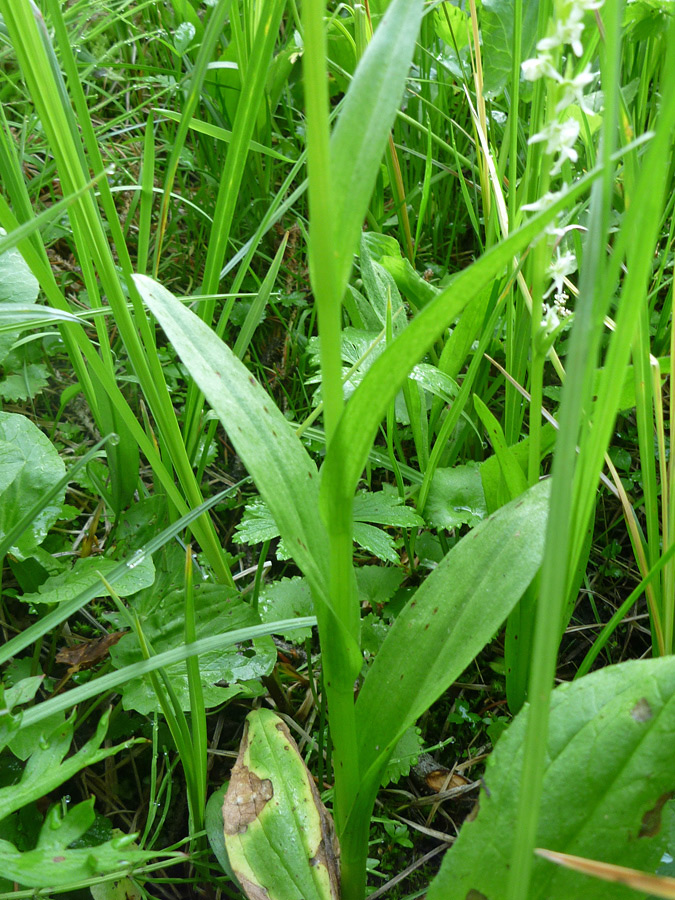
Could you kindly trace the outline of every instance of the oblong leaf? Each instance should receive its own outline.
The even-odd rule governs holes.
[[[572,683],[561,685],[552,694],[547,759],[536,844],[553,850],[654,872],[670,836],[660,827],[665,805],[675,791],[675,770],[672,765],[672,749],[675,738],[675,657],[665,657],[653,660],[633,661],[603,669]],[[428,900],[464,900],[469,896],[503,898],[511,856],[528,712],[527,708],[519,714],[490,757],[485,778],[486,788],[476,820],[465,824],[428,893]],[[567,900],[572,897],[594,900],[635,897],[634,893],[549,864],[540,858],[535,861],[528,900]]]
[[[400,736],[454,681],[495,633],[529,584],[541,563],[548,508],[549,482],[542,482],[477,526],[454,547],[420,587],[393,625],[365,679],[356,704],[360,767],[364,773],[374,764],[384,765],[389,751]]]
[[[272,513],[286,547],[310,584],[316,604],[316,612],[323,639],[328,637],[329,627],[340,631],[350,661],[345,663],[349,671],[358,670],[362,662],[358,645],[332,610],[329,595],[329,547],[327,533],[319,513],[318,471],[290,425],[273,401],[242,363],[212,329],[162,286],[146,276],[135,274],[134,279],[142,298],[159,322],[198,386],[222,422],[235,448],[254,480],[259,491]]]
[[[545,211],[539,213],[523,226],[454,277],[451,283],[423,308],[405,329],[372,364],[345,408],[327,451],[326,460],[322,469],[321,502],[327,514],[339,497],[339,502],[351,501],[380,423],[412,369],[444,331],[490,281],[494,280],[517,253],[521,252],[555,215],[582,194],[601,173],[601,169],[595,169],[579,181]]]
[[[270,710],[258,709],[249,714],[237,761],[233,769],[223,807],[224,837],[229,862],[240,884],[251,900],[270,898],[278,900],[339,900],[338,848],[331,818],[322,803],[313,780],[285,723]]]
[[[158,321],[194,379],[225,427],[231,440],[273,515],[280,532],[295,560],[315,588],[326,594],[328,581],[327,563],[328,545],[326,533],[318,511],[318,472],[313,462],[281,412],[244,365],[204,322],[161,285],[144,275],[135,275],[134,279],[144,301]]]
[[[330,168],[333,187],[336,272],[341,287],[346,284],[357,244],[394,116],[400,103],[422,15],[422,3],[418,0],[393,0],[357,68],[332,135],[330,146]]]

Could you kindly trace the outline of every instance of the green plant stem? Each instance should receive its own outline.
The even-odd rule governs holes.
[[[303,5],[303,22],[305,34],[304,79],[306,104],[310,219],[309,242],[311,279],[317,306],[321,346],[321,367],[326,441],[330,444],[343,408],[341,345],[341,307],[344,284],[340,279],[336,241],[340,240],[334,229],[326,65],[326,42],[323,19],[326,5],[320,0],[308,0]],[[321,634],[325,671],[325,681],[335,762],[335,818],[339,836],[357,791],[359,772],[354,710],[353,682],[358,673],[351,662],[339,627],[330,634]],[[339,622],[358,643],[359,627],[352,562],[352,500],[350,496],[334,504],[325,520],[329,538],[330,580],[329,591],[332,604]],[[347,874],[343,883],[344,899],[357,896],[361,889]]]

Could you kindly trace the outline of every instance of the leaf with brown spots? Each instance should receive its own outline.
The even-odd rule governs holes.
[[[630,897],[623,876],[656,872],[665,851],[672,852],[672,827],[675,784],[672,756],[675,743],[675,656],[666,656],[651,660],[633,661],[604,668],[555,689],[552,693],[540,812],[536,836],[537,845],[556,852],[563,867],[552,865],[540,857],[533,860],[531,889],[526,900],[616,900]],[[526,705],[498,741],[486,767],[480,810],[475,820],[465,824],[444,859],[441,870],[427,892],[427,900],[465,900],[471,888],[493,900],[504,898],[515,833],[515,818],[523,770],[523,752],[529,711]],[[658,894],[656,882],[631,882],[643,895]],[[595,865],[611,875],[615,885],[588,876],[600,874]],[[584,859],[591,869],[569,864],[571,858]]]
[[[339,850],[331,817],[322,802],[314,782],[285,723],[270,710],[261,709],[250,713],[223,805],[224,840],[232,870],[250,900],[339,900]]]

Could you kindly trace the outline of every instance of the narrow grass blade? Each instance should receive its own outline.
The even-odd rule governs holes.
[[[36,705],[24,712],[21,723],[27,727],[92,698],[114,689],[129,681],[190,658],[242,642],[271,634],[285,632],[316,626],[316,617],[300,617],[236,630],[202,639],[188,645],[183,645],[111,673],[92,680],[85,684]]]

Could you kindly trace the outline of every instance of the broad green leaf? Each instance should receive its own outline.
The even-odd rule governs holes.
[[[508,617],[504,642],[504,656],[507,700],[512,713],[519,712],[526,698],[530,672],[537,604],[539,593],[539,579],[535,578]],[[501,476],[498,490],[486,500],[490,512],[521,495],[527,488],[527,480],[522,468],[508,444],[500,424],[478,395],[474,395],[474,405],[483,424],[500,466]],[[574,594],[575,600],[577,595],[576,589]]]
[[[158,854],[131,848],[129,836],[117,837],[100,845],[74,848],[68,846],[84,834],[94,822],[93,797],[73,807],[62,817],[58,806],[53,807],[48,814],[40,833],[37,847],[33,850],[21,853],[8,841],[0,840],[0,870],[5,877],[26,887],[43,888],[56,887],[71,884],[119,870],[124,870],[156,857]]]
[[[483,0],[480,21],[481,30],[484,86],[485,94],[492,96],[500,93],[511,80],[513,61],[513,25],[515,0]],[[537,34],[538,0],[522,0],[522,27],[521,31],[522,55],[520,62],[532,55]]]
[[[49,577],[35,593],[25,594],[20,598],[25,602],[54,604],[62,603],[70,600],[86,589],[99,586],[96,596],[109,596],[109,592],[99,577],[99,573],[106,577],[119,566],[119,560],[91,557],[76,560],[74,567],[66,572]],[[152,557],[148,556],[129,567],[129,571],[115,581],[115,592],[122,597],[130,596],[153,584],[155,573]]]
[[[647,892],[650,897],[658,897],[667,900],[675,900],[675,879],[644,873],[639,870],[613,864],[600,862],[568,854],[559,853],[541,848],[536,848],[536,853],[551,862],[559,864],[593,877],[625,885],[636,891]],[[668,853],[667,858],[672,859]]]
[[[439,468],[434,473],[425,510],[427,521],[436,528],[448,530],[467,524],[471,527],[476,526],[487,514],[486,504],[480,474],[480,467],[468,464],[449,468]]]
[[[361,605],[368,605],[374,610],[387,603],[399,588],[405,576],[403,572],[399,567],[363,566],[356,570],[356,578]]]
[[[15,715],[18,721],[18,728],[9,741],[7,745],[12,754],[19,759],[24,761],[34,754],[44,740],[44,735],[53,732],[63,725],[65,721],[65,715],[62,711],[40,722],[32,725],[23,725],[21,712]]]
[[[263,637],[253,641],[253,652],[235,647],[204,653],[199,656],[199,670],[206,709],[227,701],[242,691],[241,682],[252,681],[270,673],[276,660],[276,650],[270,637]],[[238,592],[221,585],[198,584],[194,586],[195,628],[197,639],[258,624],[260,620],[256,612],[242,600]],[[140,623],[145,637],[156,655],[179,645],[183,642],[185,607],[184,593],[181,588],[163,595],[150,611],[138,610]],[[138,678],[126,683],[122,689],[124,708],[147,714],[160,708],[156,695],[149,678]],[[122,669],[141,660],[142,655],[134,633],[128,633],[111,650],[111,658],[116,668]],[[166,667],[166,671],[182,709],[186,711],[191,708],[187,669],[182,663]]]
[[[353,537],[356,544],[384,561],[398,562],[398,556],[395,551],[392,537],[380,529],[365,523],[374,523],[403,528],[414,528],[424,525],[423,521],[412,508],[405,506],[396,491],[381,491],[377,493],[362,491],[355,496],[353,509],[354,523]],[[280,532],[269,509],[260,498],[256,498],[247,507],[232,539],[238,543],[256,544],[279,537]],[[290,558],[291,554],[285,542],[281,540],[276,551],[277,559],[284,560]]]
[[[401,778],[409,774],[412,766],[416,765],[424,742],[419,728],[411,726],[404,733],[399,740],[388,763],[381,782],[383,787],[392,782],[397,783]]]
[[[4,689],[3,698],[4,706],[10,713],[15,706],[23,705],[33,699],[43,680],[43,676],[37,675],[23,678],[15,684],[10,687]]]
[[[406,313],[394,278],[374,257],[372,250],[376,249],[378,245],[374,241],[382,236],[371,237],[371,233],[364,233],[361,238],[360,253],[360,270],[365,292],[377,322],[378,329],[385,329],[387,322],[387,317],[391,314],[392,326],[392,332],[394,336],[401,332],[405,327],[407,323]]]
[[[492,505],[493,499],[498,497],[503,478],[500,464],[496,455],[492,455],[480,464],[481,478],[489,513],[495,510],[500,504]],[[524,477],[527,470],[529,450],[529,437],[509,447],[509,453],[516,461],[520,467]],[[545,423],[542,429],[541,436],[541,449],[542,459],[554,448],[557,431],[550,423]]]
[[[399,256],[384,256],[379,261],[384,268],[393,276],[400,292],[417,308],[423,307],[439,293],[439,288],[425,281],[411,265],[409,261]]]
[[[536,846],[654,872],[666,848],[668,836],[661,828],[662,809],[675,790],[675,771],[672,765],[672,749],[675,738],[675,658],[666,657],[611,666],[556,688],[552,695],[547,756]],[[463,900],[469,896],[484,896],[494,900],[502,899],[511,855],[528,712],[525,708],[500,740],[488,764],[478,818],[465,824],[427,895],[429,900]],[[587,900],[629,899],[637,895],[625,888],[608,884],[553,866],[539,858],[534,862],[533,878],[528,900],[567,900],[574,896]]]
[[[270,710],[260,709],[249,714],[237,761],[233,769],[223,808],[225,844],[230,864],[245,893],[253,900],[268,897],[277,900],[339,900],[338,850],[332,820],[323,805],[313,780],[285,723]]]
[[[237,526],[233,538],[233,543],[245,543],[253,545],[278,538],[280,534],[280,530],[269,508],[261,498],[257,497],[246,505],[244,513]],[[286,549],[282,554],[276,553],[280,559],[288,559],[290,555]]]
[[[373,657],[378,653],[389,631],[389,625],[375,613],[371,612],[361,619],[361,645],[363,653]]]
[[[396,620],[365,679],[356,704],[361,766],[364,775],[373,764],[383,766],[397,739],[454,681],[495,633],[531,581],[541,562],[548,505],[549,485],[545,482],[536,486],[516,501],[501,509],[460,540],[421,586]]]
[[[129,877],[118,880],[101,882],[90,886],[90,890],[93,900],[144,900],[144,895],[141,888]]]
[[[420,384],[425,390],[442,399],[444,403],[451,403],[458,393],[459,388],[455,380],[435,366],[425,363],[420,363],[413,368],[410,374],[410,378]]]
[[[368,825],[381,777],[394,748],[404,731],[457,679],[501,625],[534,576],[541,563],[548,510],[549,485],[545,481],[487,519],[463,538],[447,555],[415,593],[392,626],[365,679],[356,704],[356,728],[359,744],[360,786],[341,837],[344,853],[357,859],[368,839]]]
[[[422,3],[417,0],[393,0],[357,68],[332,135],[330,146],[330,170],[334,196],[335,262],[334,272],[341,287],[346,284],[352,265],[352,257],[358,241],[394,116],[400,104],[422,14]]]
[[[15,305],[33,304],[38,295],[39,287],[37,280],[30,270],[18,249],[12,248],[0,254],[0,302],[5,310]],[[18,335],[11,333],[0,334],[0,366]],[[0,229],[0,234],[5,234],[4,229]]]
[[[361,491],[356,494],[353,505],[353,513],[355,521],[359,521],[406,528],[422,527],[424,523],[421,517],[410,507],[404,505],[400,496],[396,491],[385,488],[378,492]]]
[[[22,363],[17,366],[17,371],[0,380],[0,397],[9,402],[27,401],[35,396],[47,386],[48,380],[48,371],[47,366],[40,363]],[[11,354],[5,361],[9,367],[9,359],[15,355]]]
[[[25,761],[32,753],[45,732],[50,732],[63,722],[64,717],[62,713],[40,725],[28,727],[22,724],[22,712],[16,708],[32,701],[44,679],[42,675],[24,677],[11,687],[6,686],[10,681],[10,667],[6,668],[4,681],[0,688],[0,750],[7,746],[16,757]],[[28,662],[27,668],[30,672],[30,659],[24,658],[15,662],[14,669],[21,667],[21,663]]]
[[[15,479],[21,471],[25,463],[25,458],[19,447],[10,441],[0,440],[0,493],[4,491]]]
[[[471,23],[469,15],[462,9],[451,2],[443,2],[434,12],[434,25],[436,33],[451,48],[457,47],[460,51],[470,43]]]
[[[0,482],[0,540],[65,474],[65,467],[56,450],[46,436],[25,416],[0,411],[0,442],[10,443],[21,458],[21,467],[17,469],[17,457],[13,455],[11,465],[16,472],[11,481]],[[25,559],[41,543],[60,514],[65,494],[65,485],[56,498],[47,503],[18,540],[9,550],[17,559]]]
[[[190,22],[181,22],[176,29],[173,36],[174,47],[179,55],[183,55],[194,38],[196,29]]]
[[[230,866],[224,840],[223,805],[225,796],[229,782],[225,782],[222,786],[212,793],[207,802],[205,812],[205,828],[211,848],[220,866],[232,881],[236,883],[235,877]]]
[[[211,651],[274,633],[282,633],[296,628],[300,629],[316,625],[316,618],[303,618],[296,620],[288,620],[278,623],[278,626],[266,624],[253,626],[223,634],[214,634],[188,644],[182,644],[148,659],[125,667],[121,670],[108,673],[35,705],[24,712],[22,722],[29,725],[41,722],[60,711],[68,709],[93,697],[97,697],[134,679],[143,677],[147,674]]]
[[[396,564],[400,561],[395,549],[393,538],[381,529],[363,522],[353,522],[353,534],[355,542],[366,551],[381,560],[390,563]]]
[[[504,488],[503,493],[486,499],[488,503],[488,509],[490,513],[507,501],[514,499],[527,489],[527,480],[522,468],[508,444],[500,424],[478,395],[474,395],[474,406],[484,426],[500,467]]]

